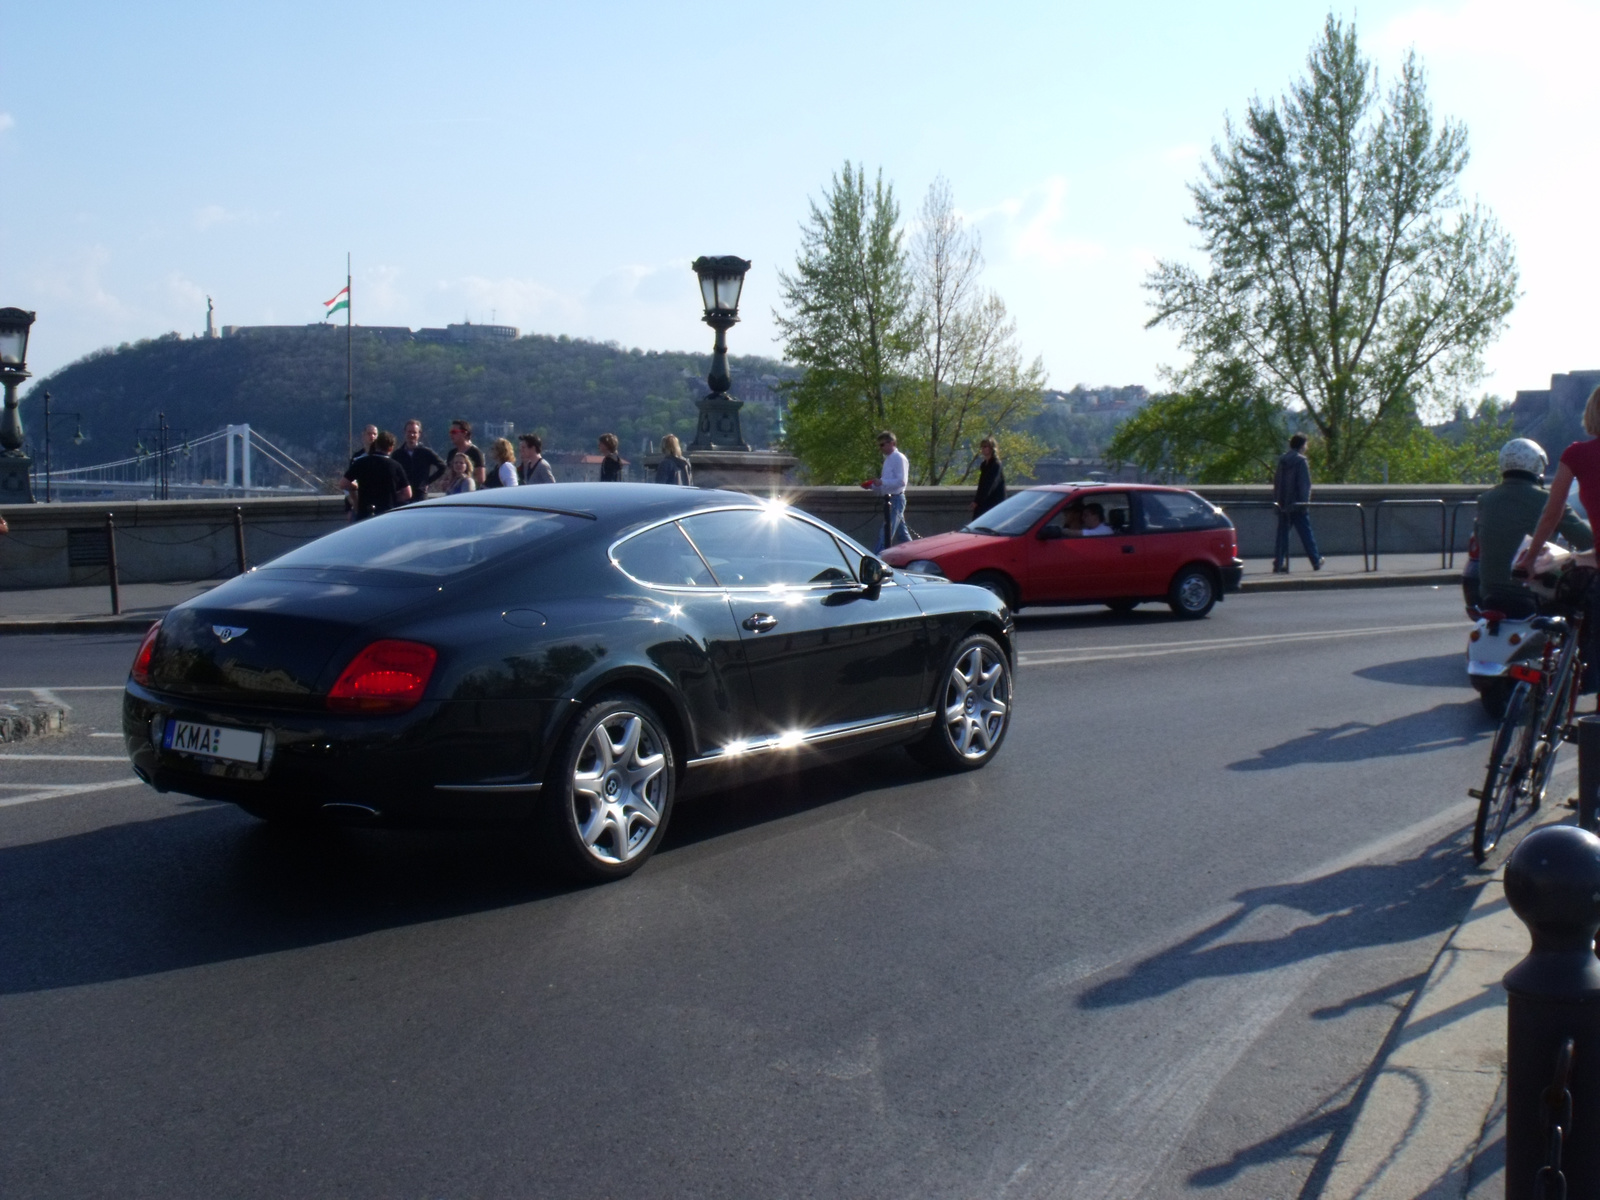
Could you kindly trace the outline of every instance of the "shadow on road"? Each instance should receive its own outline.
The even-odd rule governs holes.
[[[1249,889],[1234,896],[1239,908],[1175,945],[1136,964],[1123,974],[1085,991],[1078,999],[1079,1007],[1093,1009],[1131,1004],[1174,991],[1197,979],[1270,972],[1293,963],[1359,948],[1402,943],[1450,929],[1461,920],[1482,880],[1463,846],[1464,831],[1438,840],[1411,858],[1389,863],[1358,864],[1306,881]],[[1300,913],[1312,919],[1298,922],[1278,936],[1258,936],[1242,927],[1272,907]]]
[[[1349,763],[1384,757],[1412,755],[1469,745],[1489,737],[1493,731],[1476,699],[1438,704],[1430,709],[1407,714],[1376,725],[1358,721],[1347,721],[1331,727],[1316,728],[1307,733],[1258,752],[1257,757],[1228,764],[1228,770],[1243,771],[1269,770],[1311,763]]]
[[[553,899],[575,890],[537,870],[521,827],[469,830],[357,830],[328,827],[295,834],[262,825],[229,805],[194,801],[178,813],[0,849],[0,995],[39,991],[134,977],[336,941],[383,930]],[[902,754],[840,767],[811,769],[784,783],[755,785],[687,800],[677,809],[659,855],[829,804],[873,788],[912,781],[922,773]]]
[[[1433,687],[1470,687],[1463,653],[1451,653],[1443,655],[1418,658],[1396,662],[1383,663],[1353,671],[1354,676],[1372,681],[1403,685]]]

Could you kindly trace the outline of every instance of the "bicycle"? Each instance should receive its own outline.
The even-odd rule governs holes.
[[[1560,614],[1536,617],[1532,627],[1546,635],[1539,665],[1515,664],[1507,672],[1516,681],[1492,745],[1483,788],[1468,793],[1480,801],[1473,831],[1472,854],[1481,865],[1498,844],[1520,799],[1526,797],[1529,816],[1542,804],[1561,744],[1573,737],[1571,720],[1585,671],[1582,650],[1589,590],[1594,586],[1595,571],[1586,567],[1564,570],[1553,583],[1552,606]]]

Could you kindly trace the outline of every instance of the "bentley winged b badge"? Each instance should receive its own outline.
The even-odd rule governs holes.
[[[219,640],[225,644],[235,638],[243,635],[248,632],[247,627],[236,627],[221,625],[212,625],[212,631]]]

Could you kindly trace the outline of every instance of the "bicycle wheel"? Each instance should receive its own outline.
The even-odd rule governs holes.
[[[1526,788],[1535,738],[1536,702],[1531,685],[1524,682],[1517,685],[1506,704],[1505,715],[1494,739],[1473,832],[1472,851],[1475,860],[1481,864],[1497,845],[1515,807],[1517,795]]]

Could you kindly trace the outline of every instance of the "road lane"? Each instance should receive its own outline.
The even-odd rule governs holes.
[[[5,1195],[470,1195],[1294,1196],[1344,1118],[1341,1107],[1478,878],[1460,840],[1488,729],[1460,673],[1459,599],[1445,591],[1234,597],[1205,622],[1068,613],[1022,615],[1022,655],[1196,640],[1238,642],[1212,651],[1023,666],[1016,721],[1003,755],[985,772],[940,779],[892,754],[682,806],[663,852],[627,884],[569,892],[543,886],[503,834],[337,832],[300,843],[274,836],[234,809],[132,787],[24,805],[0,813],[0,1117],[15,1149],[0,1160]],[[117,764],[0,761],[5,783],[111,782]],[[102,755],[113,694],[83,694],[86,732],[64,752]],[[1262,642],[1262,636],[1402,625],[1438,626],[1395,634]],[[93,683],[69,643],[51,652],[65,679]],[[32,662],[1,668],[0,684],[52,680]]]

